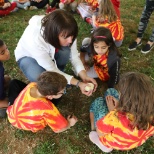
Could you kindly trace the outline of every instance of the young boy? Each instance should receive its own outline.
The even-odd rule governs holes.
[[[3,62],[1,61],[5,61],[9,60],[10,56],[9,50],[8,49],[4,42],[0,39],[0,117],[6,117],[6,109],[8,106],[8,100],[6,96],[6,94],[5,94],[9,84],[11,78],[9,76],[5,75],[4,76],[4,71]]]
[[[68,129],[72,126],[74,126],[78,119],[74,116],[69,116],[68,115],[67,120],[63,117],[55,106],[50,100],[59,98],[65,93],[65,89],[67,82],[67,81],[64,76],[59,74],[55,72],[51,72],[47,71],[41,74],[38,79],[36,83],[34,82],[33,82],[29,84],[23,89],[15,100],[13,105],[9,106],[7,110],[8,118],[9,122],[14,126],[20,129],[27,130],[34,132],[41,130],[47,126],[47,125],[51,127],[52,130],[56,133],[62,132]],[[18,81],[19,80],[14,80],[15,84],[15,86]],[[13,83],[11,86],[12,86],[13,89]],[[10,96],[11,98],[11,94],[10,92]]]

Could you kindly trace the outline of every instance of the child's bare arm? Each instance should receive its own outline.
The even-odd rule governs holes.
[[[64,131],[70,128],[70,127],[75,125],[78,120],[77,120],[76,116],[72,115],[74,116],[69,115],[67,118],[68,123],[67,127],[64,128],[58,131],[55,131],[55,133],[59,133]]]

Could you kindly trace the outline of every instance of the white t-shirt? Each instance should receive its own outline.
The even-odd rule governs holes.
[[[55,52],[55,47],[46,42],[45,41],[42,36],[40,31],[41,27],[41,20],[44,16],[35,15],[29,20],[29,24],[25,30],[19,41],[15,50],[15,57],[17,62],[19,59],[28,56],[26,57],[31,57],[35,59],[41,67],[48,71],[53,71],[61,74],[65,76],[67,80],[68,84],[70,84],[70,81],[72,78],[73,77],[61,71],[57,68],[56,62],[54,58]],[[73,66],[75,72],[78,74],[80,71],[85,70],[83,65],[79,57],[79,54],[77,48],[77,41],[76,39],[70,48],[71,50],[70,56],[70,60]]]

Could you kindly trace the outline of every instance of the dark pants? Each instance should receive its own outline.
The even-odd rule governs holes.
[[[31,6],[35,6],[39,9],[44,8],[48,3],[49,5],[49,0],[42,0],[42,1],[38,3],[39,2],[31,1]]]
[[[137,37],[142,38],[142,37],[147,26],[151,15],[154,10],[154,0],[146,0],[146,4],[142,13],[139,24],[138,28],[138,32]],[[154,42],[154,29],[153,27],[152,33],[149,39],[149,41]]]
[[[14,105],[13,104],[15,100],[18,96],[21,91],[27,86],[27,84],[19,80],[15,79],[10,82],[10,83],[8,95],[9,99],[10,105]],[[52,99],[51,102],[55,105],[57,105],[61,98],[57,99]]]
[[[59,8],[59,6],[60,0],[53,0],[50,5],[52,8],[55,7]],[[58,5],[58,6],[57,7],[57,5]]]
[[[19,93],[28,85],[23,82],[16,79],[15,79],[10,82],[8,94],[10,105],[12,105],[17,97],[18,97]]]

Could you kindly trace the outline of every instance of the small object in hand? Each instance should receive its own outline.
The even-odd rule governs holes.
[[[91,91],[89,90],[93,91],[94,87],[94,84],[92,83],[88,83],[88,86],[85,87],[86,92],[87,91]]]

